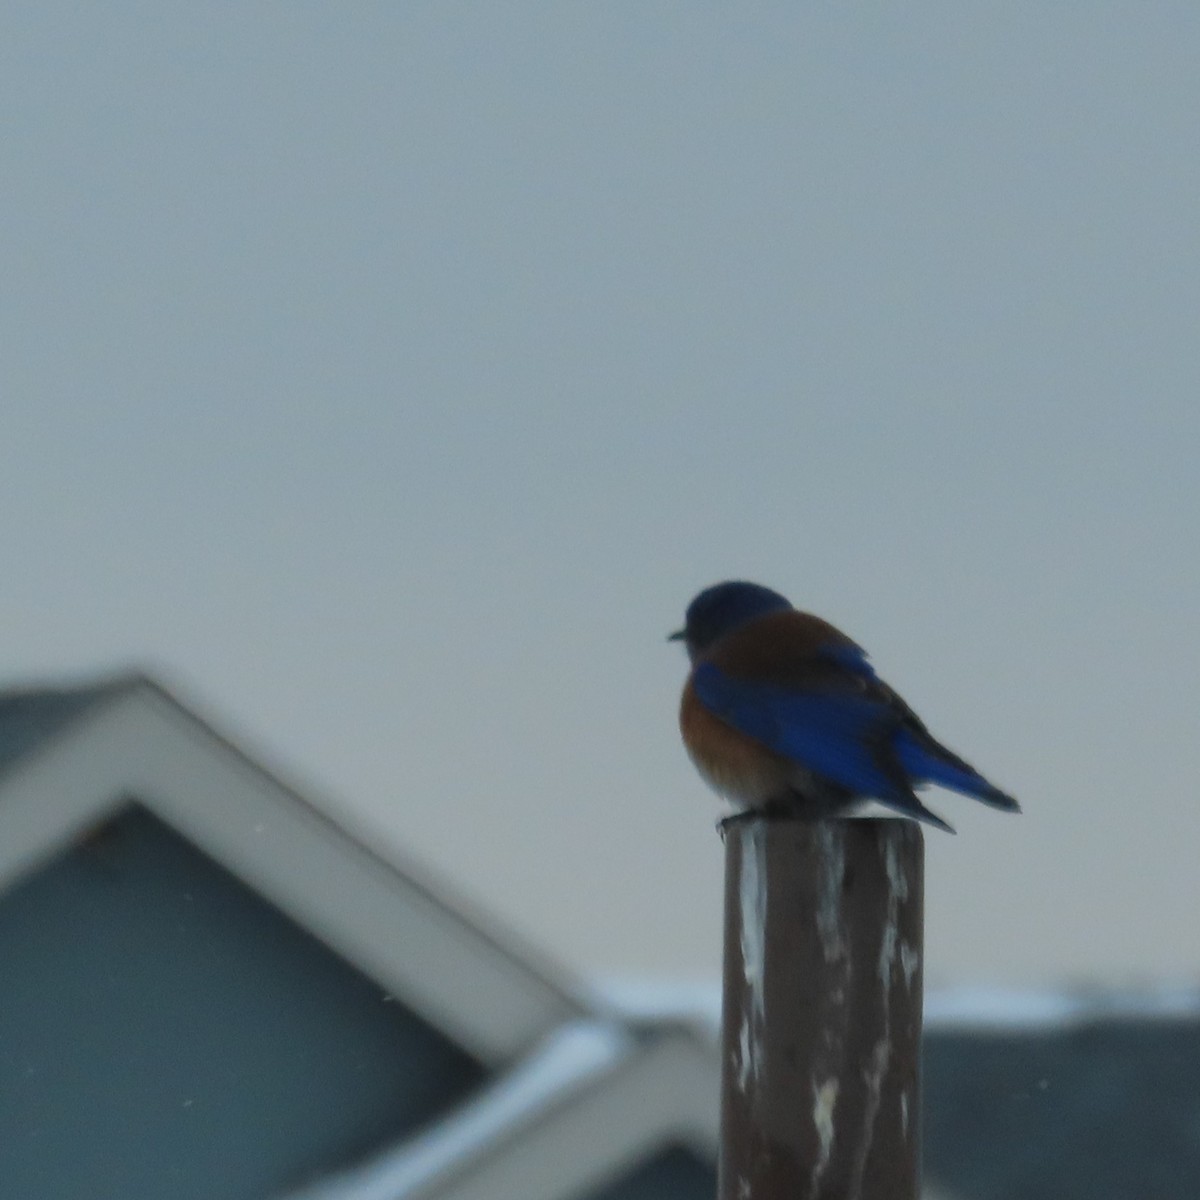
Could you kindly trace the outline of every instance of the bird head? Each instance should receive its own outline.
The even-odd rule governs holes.
[[[789,610],[793,607],[785,597],[761,585],[739,581],[728,581],[709,587],[697,595],[687,608],[684,627],[670,635],[668,640],[684,642],[690,658],[693,662],[719,639],[747,622],[772,612]]]

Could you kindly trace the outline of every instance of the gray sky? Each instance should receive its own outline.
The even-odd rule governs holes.
[[[721,858],[711,799],[680,750],[674,718],[683,657],[663,640],[696,589],[731,575],[765,582],[846,629],[946,741],[1025,803],[1015,820],[941,793],[930,800],[961,832],[928,837],[928,977],[1013,984],[1194,975],[1200,958],[1197,538],[1200,352],[1200,10],[1194,4],[824,5],[71,5],[45,0],[1,13],[0,528],[4,673],[15,681],[147,664],[361,828],[427,862],[530,938],[585,972],[711,976],[718,972]]]

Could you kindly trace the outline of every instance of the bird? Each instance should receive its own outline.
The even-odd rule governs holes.
[[[967,795],[1001,810],[1019,812],[1019,803],[936,739],[908,704],[877,675],[863,648],[824,619],[798,610],[782,595],[760,584],[729,580],[701,591],[687,607],[684,627],[668,637],[685,645],[691,666],[681,699],[679,721],[685,748],[705,782],[743,813],[818,819],[852,814],[870,801],[952,833],[954,828],[920,802],[915,789],[933,784]]]

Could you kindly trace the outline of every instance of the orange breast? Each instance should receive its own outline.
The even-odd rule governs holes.
[[[753,739],[741,733],[710,713],[699,700],[690,681],[684,689],[680,712],[680,727],[685,746],[697,769],[713,789],[730,800],[752,807],[789,794],[794,765]]]

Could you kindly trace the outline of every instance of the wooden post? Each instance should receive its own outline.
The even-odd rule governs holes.
[[[726,881],[719,1200],[917,1200],[920,1186],[920,1054],[922,995],[923,839],[918,824],[904,820],[786,820],[747,816],[726,825]]]

